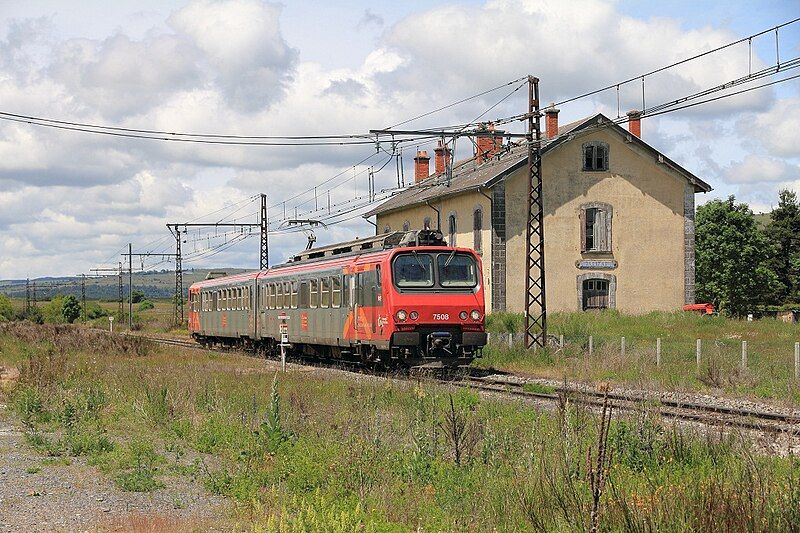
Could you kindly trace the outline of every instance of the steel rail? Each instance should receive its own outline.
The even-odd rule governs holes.
[[[459,380],[438,377],[422,378],[432,383],[476,389],[487,392],[519,398],[557,402],[567,401],[598,408],[603,405],[605,395],[616,410],[639,411],[648,407],[656,408],[662,417],[690,421],[712,426],[735,427],[773,433],[800,432],[800,417],[795,415],[693,402],[685,402],[660,398],[649,398],[645,396],[587,390],[571,387],[552,387],[553,393],[523,390],[528,381],[490,380],[485,377],[467,375]],[[142,338],[160,344],[198,350],[234,353],[238,352],[250,356],[253,352],[242,348],[205,347],[190,340],[160,337],[131,333],[121,335]],[[354,373],[364,373],[368,368],[355,364],[346,367],[321,364],[310,364],[306,361],[301,366],[331,368]],[[420,380],[419,376],[408,373],[391,377],[407,380]],[[374,372],[368,372],[373,375],[380,375]],[[512,373],[507,377],[516,377]]]

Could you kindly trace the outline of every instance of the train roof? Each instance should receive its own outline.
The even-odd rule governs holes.
[[[410,231],[396,231],[317,248],[311,248],[291,257],[288,262],[271,267],[265,271],[255,271],[197,282],[190,288],[204,288],[221,286],[239,282],[244,282],[263,277],[268,277],[272,274],[278,275],[286,269],[293,270],[305,270],[304,266],[313,266],[320,263],[335,267],[353,260],[365,255],[372,257],[395,249],[424,247],[451,248],[444,240],[441,232],[437,230],[412,230]],[[460,251],[471,251],[468,249],[455,248]]]

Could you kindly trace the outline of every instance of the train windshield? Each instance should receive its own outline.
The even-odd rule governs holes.
[[[433,287],[434,283],[433,268],[433,262],[431,256],[427,254],[414,253],[410,254],[397,255],[393,263],[393,274],[394,280],[397,286],[403,288],[426,288]]]
[[[466,254],[459,254],[452,253],[448,254],[439,254],[437,258],[438,274],[439,283],[442,287],[449,288],[471,288],[477,286],[477,266],[475,260],[470,256]]]

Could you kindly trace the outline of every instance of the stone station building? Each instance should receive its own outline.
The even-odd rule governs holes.
[[[672,311],[694,301],[694,232],[695,194],[712,190],[708,184],[642,140],[639,113],[629,112],[628,130],[599,114],[559,127],[557,109],[546,109],[546,139],[542,151],[547,306],[550,312],[609,308],[636,314],[657,310]],[[444,173],[450,150],[440,144],[435,151],[435,171],[430,174],[428,153],[419,151],[415,159],[415,183],[365,215],[376,217],[378,231],[439,227],[451,244],[473,248],[482,255],[488,309],[520,312],[524,311],[527,197],[527,148],[504,143],[490,125],[476,139],[476,156],[454,164],[449,181]]]

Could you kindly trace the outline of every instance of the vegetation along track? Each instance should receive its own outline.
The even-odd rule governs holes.
[[[531,390],[530,382],[512,374],[492,373],[486,370],[469,369],[466,375],[446,376],[425,373],[425,378],[438,383],[461,386],[516,398],[520,397],[557,403],[567,401],[593,407],[602,407],[605,395],[615,409],[630,411],[640,411],[647,408],[658,410],[660,416],[715,426],[735,427],[773,433],[800,433],[800,417],[792,414],[696,402],[689,402],[660,398],[652,398],[639,395],[574,387],[569,385],[541,388],[546,390]],[[160,344],[209,351],[235,351],[223,348],[204,348],[192,340],[144,335],[136,335]],[[363,372],[368,369],[361,366],[344,367],[337,365],[338,369]]]

